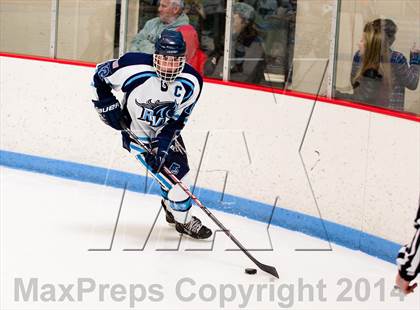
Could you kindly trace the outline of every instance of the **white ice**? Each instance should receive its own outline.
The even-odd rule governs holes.
[[[328,242],[277,227],[269,227],[273,247],[271,251],[266,224],[222,212],[213,212],[247,248],[267,250],[250,252],[261,262],[275,266],[281,279],[276,279],[259,270],[256,275],[244,274],[244,268],[255,266],[241,251],[225,251],[237,247],[222,233],[218,232],[214,241],[198,241],[179,236],[172,226],[168,226],[161,212],[152,231],[152,226],[160,207],[160,197],[126,191],[120,207],[124,190],[1,167],[1,309],[240,309],[420,309],[419,293],[403,298],[393,291],[396,266],[373,257],[332,244],[332,251],[295,251],[296,248],[328,249]],[[217,228],[198,207],[194,207],[194,213],[212,228]],[[79,295],[78,289],[87,290]]]

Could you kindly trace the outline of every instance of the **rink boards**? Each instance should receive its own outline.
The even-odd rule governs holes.
[[[268,222],[272,214],[271,223],[309,234],[392,261],[399,246],[411,237],[420,184],[420,130],[418,121],[320,101],[316,102],[310,122],[307,126],[314,103],[314,99],[279,94],[206,82],[200,99],[183,133],[189,154],[193,180],[198,196],[210,207]],[[131,190],[141,192],[149,189],[150,180],[146,182],[145,173],[121,147],[119,134],[101,123],[90,102],[92,67],[5,57],[1,57],[1,100],[1,164],[31,170],[122,188],[127,181]]]

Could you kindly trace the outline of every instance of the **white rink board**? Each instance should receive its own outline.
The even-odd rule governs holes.
[[[416,209],[420,184],[420,132],[419,123],[341,106],[318,102],[302,151],[321,214],[324,219],[384,238],[397,243],[406,243],[412,236],[412,223]],[[272,205],[277,198],[277,206],[319,217],[298,151],[313,102],[310,100],[220,85],[205,83],[201,99],[183,133],[190,155],[190,161],[193,171],[197,171],[207,134],[208,139],[198,180],[199,187],[222,191],[225,172],[229,172],[226,193]],[[90,79],[93,72],[92,68],[4,57],[0,57],[1,75],[0,79],[1,123],[0,149],[15,152],[144,174],[120,146],[119,134],[101,123],[90,102]]]
[[[338,246],[327,252],[297,252],[296,248],[325,247],[324,241],[278,227],[271,227],[269,231],[273,250],[250,252],[262,262],[276,267],[281,279],[275,279],[259,270],[255,276],[243,273],[245,268],[254,266],[241,251],[225,251],[236,247],[224,234],[218,233],[211,248],[212,242],[182,238],[178,248],[179,236],[159,212],[159,197],[126,191],[123,199],[123,190],[0,167],[1,239],[0,257],[3,267],[0,285],[0,308],[9,310],[50,309],[190,309],[282,309],[405,310],[420,309],[419,290],[401,300],[392,290],[396,269],[394,265],[362,253]],[[270,249],[265,224],[222,212],[213,212],[247,248]],[[215,228],[198,208],[193,208],[193,212],[212,228]],[[68,294],[63,295],[63,287],[68,289]],[[82,294],[78,300],[78,285]],[[144,251],[132,251],[143,247]],[[157,216],[156,226],[151,229]],[[31,279],[34,287],[29,286]]]

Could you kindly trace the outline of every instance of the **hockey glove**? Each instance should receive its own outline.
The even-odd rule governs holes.
[[[165,136],[158,136],[159,138],[158,142],[158,146],[156,154],[151,155],[153,154],[148,153],[145,157],[145,159],[148,164],[152,169],[153,173],[158,173],[163,167],[168,154],[170,145],[171,143],[171,139]]]
[[[103,122],[104,122],[111,127],[117,130],[121,130],[123,129],[120,123],[120,120],[122,115],[122,111],[119,103],[117,99],[113,98],[106,98],[108,99],[97,100],[99,101],[93,100],[95,108]]]
[[[163,167],[166,159],[167,154],[168,154],[166,150],[159,150],[159,148],[156,154],[147,153],[145,156],[145,160],[147,163],[151,168],[153,173],[159,173]]]

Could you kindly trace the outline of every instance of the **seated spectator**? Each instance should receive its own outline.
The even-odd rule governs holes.
[[[255,22],[259,30],[260,29],[265,29],[268,27],[267,22],[270,17],[276,14],[276,10],[277,11],[280,4],[283,4],[283,1],[271,0],[245,0],[241,2],[243,2],[250,5],[251,6],[255,9],[256,13]]]
[[[203,9],[201,33],[201,40],[200,40],[202,49],[204,50],[209,57],[214,57],[218,60],[223,54],[224,50],[224,43],[225,27],[226,15],[225,11],[226,7],[226,1],[222,0],[202,0]]]
[[[417,88],[419,80],[420,50],[413,48],[410,54],[410,66],[402,53],[392,50],[391,47],[395,39],[395,35],[397,31],[397,27],[393,21],[389,19],[377,19],[372,22],[367,23],[364,28],[364,32],[357,51],[353,59],[351,75],[351,83],[354,90],[354,93],[351,99],[357,101],[395,110],[404,111],[405,91],[405,87],[413,91]]]
[[[144,27],[132,40],[129,50],[135,52],[141,52],[151,54],[154,52],[154,46],[157,39],[164,29],[176,30],[180,26],[189,24],[188,16],[183,12],[184,4],[184,0],[161,0],[158,9],[159,16],[147,21]]]
[[[265,76],[265,80],[271,84],[276,83],[280,86],[286,87],[285,83],[291,83],[293,60],[293,55],[294,47],[297,6],[297,0],[286,1],[281,1],[279,6],[273,15],[271,10],[259,8],[260,16],[262,16],[262,12],[267,12],[263,19],[264,22],[259,21],[259,28],[263,34],[266,60],[265,61],[266,65],[264,74]],[[267,8],[269,3],[268,2],[266,6]]]
[[[236,3],[233,5],[232,28],[232,41],[230,63],[230,76],[231,80],[253,83],[257,83],[261,80],[263,71],[264,59],[264,52],[254,24],[255,12],[251,6],[245,3]],[[216,73],[222,72],[224,56],[217,59],[215,55],[206,62],[205,74],[214,77],[221,78]]]
[[[186,62],[193,66],[200,74],[203,74],[204,64],[206,60],[206,56],[204,54],[199,48],[198,36],[195,30],[189,23],[188,16],[183,12],[184,4],[184,0],[161,0],[158,7],[159,16],[148,21],[146,23],[144,27],[134,38],[131,44],[130,51],[152,54],[154,51],[154,45],[156,40],[164,29],[176,30],[182,33],[187,48],[186,55]]]
[[[204,11],[203,2],[202,0],[185,0],[184,3],[185,1],[184,13],[189,17],[190,23],[195,29],[197,33],[201,33],[202,31],[201,26],[202,28],[202,23],[205,15]]]
[[[186,42],[186,62],[196,69],[202,76],[204,71],[204,66],[207,59],[207,55],[200,49],[200,45],[197,33],[192,25],[184,25],[177,28],[177,31],[181,32],[185,42]]]

